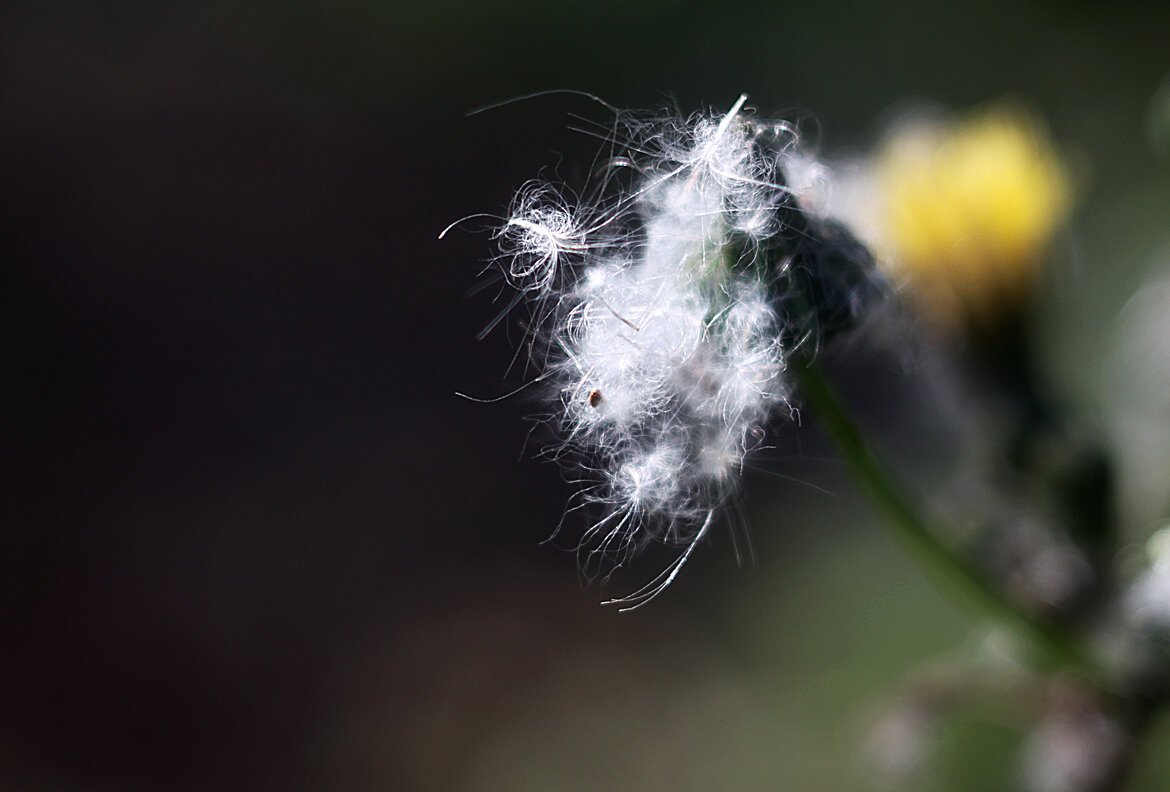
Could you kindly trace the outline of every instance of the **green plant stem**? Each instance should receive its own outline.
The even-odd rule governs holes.
[[[1008,625],[1045,653],[1051,661],[1074,670],[1088,678],[1099,691],[1112,697],[1105,684],[1102,667],[1071,636],[1058,626],[1037,619],[1019,610],[968,561],[943,542],[937,532],[933,531],[916,506],[904,494],[864,441],[857,427],[846,412],[828,380],[815,362],[806,361],[793,366],[802,388],[802,396],[816,414],[820,425],[849,465],[866,496],[870,499],[898,540],[924,568],[932,583],[975,605],[997,621]]]

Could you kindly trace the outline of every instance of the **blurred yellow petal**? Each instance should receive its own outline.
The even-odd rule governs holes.
[[[1017,107],[999,106],[948,124],[916,124],[905,127],[890,138],[877,157],[878,188],[885,209],[884,224],[887,263],[921,301],[928,313],[945,324],[993,322],[998,315],[1020,309],[1031,298],[1039,266],[1056,230],[1067,216],[1072,196],[1071,180],[1066,166],[1038,119]]]

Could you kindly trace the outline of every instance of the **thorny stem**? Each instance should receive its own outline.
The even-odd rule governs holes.
[[[1102,695],[1110,699],[1116,698],[1107,685],[1103,668],[1073,637],[1060,627],[1037,619],[1019,610],[968,561],[943,542],[939,534],[932,530],[918,508],[903,492],[863,439],[856,425],[848,415],[820,367],[812,361],[801,361],[792,366],[802,387],[802,396],[815,412],[821,426],[851,468],[861,488],[880,513],[896,538],[924,568],[932,583],[967,601],[1027,638],[1053,661],[1085,676]]]

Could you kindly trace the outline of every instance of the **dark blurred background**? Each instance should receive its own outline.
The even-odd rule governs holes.
[[[0,26],[0,201],[3,532],[0,553],[0,787],[24,790],[507,790],[868,789],[874,779],[859,755],[868,707],[932,654],[961,646],[970,622],[935,595],[861,509],[842,471],[812,432],[780,427],[767,476],[750,476],[743,506],[755,553],[741,565],[726,529],[704,545],[668,593],[633,615],[597,606],[601,597],[631,591],[662,568],[653,554],[603,587],[583,586],[570,547],[585,518],[568,517],[561,540],[545,544],[571,491],[555,465],[533,459],[545,436],[525,420],[539,408],[524,395],[485,405],[456,396],[499,397],[525,381],[523,367],[507,367],[522,333],[514,320],[475,340],[499,309],[495,289],[468,295],[493,251],[488,235],[441,229],[471,212],[503,212],[519,183],[544,171],[579,183],[598,143],[566,129],[570,112],[601,119],[601,107],[568,95],[529,100],[468,117],[469,109],[542,89],[579,88],[626,107],[726,108],[744,91],[764,114],[814,118],[826,153],[865,147],[894,108],[919,100],[957,109],[1012,94],[1032,102],[1089,176],[1074,225],[1076,270],[1052,298],[1044,334],[1053,376],[1079,409],[1099,410],[1108,323],[1165,242],[1168,170],[1147,137],[1150,102],[1169,68],[1166,4],[1065,2],[536,2],[72,2],[9,3]],[[871,377],[864,418],[904,459],[944,436],[884,366],[853,362],[853,380]],[[936,787],[998,790],[1012,779],[1010,738],[990,726],[972,725],[947,736]],[[1156,755],[1137,777],[1156,779]]]

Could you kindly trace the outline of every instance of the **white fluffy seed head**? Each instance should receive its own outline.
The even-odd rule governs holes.
[[[615,157],[606,184],[615,185],[618,171],[633,175],[633,182],[603,203],[576,209],[547,185],[530,183],[521,192],[499,233],[509,281],[552,307],[540,312],[548,352],[543,376],[555,394],[563,445],[598,478],[582,497],[603,507],[604,514],[587,534],[596,550],[625,553],[652,539],[682,542],[687,548],[663,578],[634,597],[640,602],[668,584],[710,525],[716,510],[732,491],[749,449],[756,445],[774,407],[786,401],[785,360],[780,324],[769,293],[769,265],[761,253],[770,237],[784,230],[778,208],[790,197],[783,170],[798,152],[789,126],[748,120],[742,96],[727,114],[647,120],[619,115],[611,131]]]

